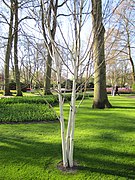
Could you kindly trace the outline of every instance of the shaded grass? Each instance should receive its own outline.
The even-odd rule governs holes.
[[[118,179],[122,180],[131,179],[135,179],[135,115],[134,111],[135,105],[135,99],[130,99],[122,96],[120,97],[110,97],[110,101],[115,107],[111,109],[99,110],[91,110],[92,99],[86,99],[78,110],[76,119],[75,140],[75,159],[79,164],[79,170],[74,174],[66,174],[59,171],[56,167],[57,163],[61,160],[61,152],[60,127],[60,123],[46,124],[34,124],[4,125],[0,125],[0,179],[8,180],[9,179],[22,179],[33,180],[37,179],[46,180],[58,180],[62,178],[64,180],[68,179],[79,180],[92,179],[113,180]],[[69,108],[68,104],[65,104],[65,118],[67,121],[68,108]]]
[[[135,179],[135,115],[134,111],[135,105],[134,99],[130,100],[122,97],[114,97],[116,98],[111,97],[112,104],[117,104],[117,108],[108,109],[102,110],[94,110],[88,111],[89,102],[85,101],[85,102],[79,110],[80,115],[76,120],[80,122],[80,118],[84,122],[80,124],[76,123],[76,132],[77,130],[76,138],[80,137],[83,142],[83,146],[78,138],[77,145],[79,142],[79,147],[76,152],[79,156],[79,159],[83,165],[86,169],[86,171],[97,172],[108,175],[109,174],[114,176],[110,178],[114,180],[116,175],[121,179],[122,177],[126,179],[128,178]],[[86,110],[83,112],[81,108]],[[130,104],[129,109],[127,108]],[[87,110],[87,115],[85,114]],[[106,177],[102,179],[107,179]],[[122,106],[123,108],[118,107]]]

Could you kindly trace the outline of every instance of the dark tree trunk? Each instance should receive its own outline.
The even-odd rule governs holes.
[[[132,57],[130,57],[130,60],[132,68],[132,74],[133,84],[135,84],[135,72],[134,63]]]
[[[135,83],[135,71],[134,62],[132,58],[131,51],[130,40],[130,36],[128,30],[129,29],[126,29],[128,38],[128,43],[127,41],[128,45],[127,43],[128,47],[128,49],[129,59],[131,64],[132,72],[132,79],[134,85]]]
[[[52,94],[50,89],[51,85],[51,75],[52,63],[52,59],[51,55],[52,55],[52,39],[54,42],[55,38],[57,22],[57,14],[58,4],[58,0],[55,0],[55,3],[54,0],[50,0],[50,3],[48,13],[48,20],[47,18],[48,30],[49,30],[51,34],[51,38],[52,38],[48,44],[49,50],[48,50],[46,71],[45,81],[44,85],[45,83],[44,91],[44,95],[51,94]],[[42,3],[41,2],[42,16],[42,29],[44,38],[47,44],[47,41],[48,43],[47,39],[45,32],[45,28],[44,23],[45,18],[44,16]]]
[[[10,19],[9,30],[8,39],[6,51],[5,57],[4,68],[4,96],[8,96],[11,95],[9,85],[9,64],[11,52],[13,39],[13,18],[14,14],[13,9],[13,2],[11,1],[10,15]]]
[[[95,70],[94,77],[94,93],[93,108],[98,108],[103,109],[106,107],[110,108],[111,107],[112,107],[109,101],[107,96],[106,85],[106,66],[105,62],[104,45],[104,36],[105,30],[102,21],[102,1],[100,0],[92,0],[92,11],[93,25],[94,43],[93,53],[94,61],[94,72]]]
[[[18,64],[18,0],[15,0],[15,6],[14,4],[15,14],[15,19],[14,34],[14,57],[15,71],[16,86],[17,93],[16,96],[22,96],[20,81],[20,74]]]
[[[51,52],[49,52],[48,51],[47,60],[46,67],[47,65],[46,69],[46,73],[45,84],[44,95],[47,95],[52,94],[50,89],[51,85],[51,73],[52,63],[52,59],[50,55],[50,53],[52,53],[52,49],[51,44],[50,42],[49,47]]]

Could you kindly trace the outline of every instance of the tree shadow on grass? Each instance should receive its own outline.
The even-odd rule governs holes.
[[[78,166],[78,169],[84,171],[94,172],[102,174],[109,175],[117,176],[127,178],[135,178],[135,162],[134,164],[130,162],[126,161],[125,163],[124,158],[129,158],[129,159],[133,158],[134,161],[135,157],[135,154],[123,152],[119,152],[103,148],[94,148],[88,149],[82,148],[84,149],[76,149],[77,153],[79,157],[78,161],[79,161],[83,164],[85,164],[85,166]],[[123,158],[123,162],[122,160]]]
[[[43,168],[47,167],[50,164],[53,163],[53,159],[55,162],[55,159],[60,158],[61,144],[56,143],[54,142],[50,143],[46,142],[38,142],[34,140],[25,138],[25,137],[18,136],[14,137],[2,136],[1,135],[0,140],[3,145],[0,146],[1,162],[3,161],[5,165],[11,163],[15,164],[19,163],[36,166],[40,166],[40,165],[44,166]],[[45,164],[40,164],[41,159]],[[48,161],[45,160],[48,159]],[[44,162],[43,160],[44,157]],[[47,161],[47,165],[46,163]],[[48,162],[49,160],[49,163]]]
[[[1,141],[3,144],[0,149],[1,159],[5,166],[9,164],[16,164],[20,163],[25,166],[25,165],[36,166],[43,166],[41,167],[45,169],[50,168],[50,165],[55,164],[55,168],[56,167],[55,160],[61,158],[61,144],[53,142],[52,143],[44,142],[38,142],[34,140],[25,138],[20,136],[13,137],[5,136],[1,136]],[[128,178],[135,178],[135,164],[129,161],[132,159],[135,160],[135,154],[125,152],[121,152],[115,151],[105,148],[87,148],[81,147],[83,148],[76,147],[75,150],[75,154],[77,162],[82,165],[78,166],[78,170],[82,171],[87,174],[93,172],[95,172],[101,174],[118,176]],[[111,141],[116,141],[115,137],[109,137],[108,141],[113,140]],[[126,161],[122,160],[122,159],[126,158]],[[85,166],[81,166],[84,164],[85,164]]]
[[[113,106],[113,108],[120,109],[135,109],[135,107],[131,106]]]
[[[79,121],[79,127],[77,124],[78,132],[85,131],[86,133],[85,137],[81,137],[84,144],[84,147],[80,145],[81,143],[78,137],[80,148],[76,148],[76,155],[77,161],[80,161],[84,166],[79,165],[79,169],[85,172],[89,171],[107,175],[117,176],[125,178],[135,179],[135,153],[132,152],[135,150],[134,140],[130,133],[135,133],[135,123],[134,116],[128,117],[122,114],[105,111],[97,111],[96,115],[95,117],[95,112],[91,111],[87,113],[87,116],[85,116],[85,112],[80,113],[84,121]]]

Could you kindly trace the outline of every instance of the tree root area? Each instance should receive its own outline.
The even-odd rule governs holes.
[[[63,166],[63,162],[61,161],[57,164],[57,168],[61,171],[67,173],[76,173],[78,169],[79,166],[78,165],[76,161],[74,161],[74,166],[72,167],[65,167]]]

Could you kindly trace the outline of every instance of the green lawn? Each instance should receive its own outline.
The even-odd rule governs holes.
[[[86,99],[78,110],[76,119],[75,140],[75,155],[74,159],[79,163],[78,171],[72,174],[70,173],[63,173],[56,168],[58,162],[61,161],[61,149],[60,128],[60,124],[56,122],[52,123],[26,124],[4,124],[0,125],[0,180],[71,180],[125,180],[129,179],[131,180],[135,179],[135,99],[124,96],[116,96],[114,97],[109,97],[111,102],[115,107],[111,109],[99,110],[92,110],[91,107],[92,99]],[[68,104],[65,104],[66,113],[65,114],[67,120]]]

